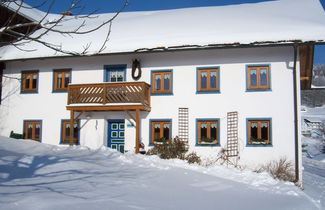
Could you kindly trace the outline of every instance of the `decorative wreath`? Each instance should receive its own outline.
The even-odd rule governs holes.
[[[141,77],[142,72],[140,62],[139,60],[135,59],[134,61],[133,59],[132,68],[132,78],[135,80],[139,80]],[[137,69],[138,69],[138,73],[139,74],[135,75]]]

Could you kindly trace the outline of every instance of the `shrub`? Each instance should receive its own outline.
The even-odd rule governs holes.
[[[255,170],[255,172],[259,173],[264,171],[269,173],[274,179],[278,179],[280,180],[294,182],[295,180],[295,175],[294,171],[293,164],[290,160],[289,162],[285,157],[283,157],[278,160],[275,160],[270,162],[266,164],[261,166],[259,169]]]
[[[183,141],[177,137],[176,137],[171,141],[164,141],[158,144],[156,143],[153,148],[149,149],[147,153],[149,155],[158,155],[160,158],[165,159],[170,159],[174,158],[183,159],[185,158],[185,154],[188,150],[187,144]]]
[[[23,134],[14,133],[14,131],[11,131],[10,134],[9,138],[10,136],[10,138],[19,139],[23,139]]]
[[[200,164],[201,164],[201,158],[194,152],[192,152],[190,153],[185,156],[185,161],[186,159],[188,163],[191,164],[195,163]]]
[[[157,155],[161,158],[164,159],[170,159],[177,158],[183,160],[187,160],[188,163],[193,164],[191,163],[196,163],[200,164],[201,160],[199,156],[194,152],[188,153],[190,154],[185,155],[188,151],[188,144],[177,137],[176,137],[171,141],[163,141],[155,144],[154,147],[148,150],[147,155]]]

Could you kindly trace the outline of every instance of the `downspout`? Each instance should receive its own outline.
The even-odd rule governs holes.
[[[297,86],[297,71],[296,73],[297,65],[297,45],[293,45],[294,51],[294,57],[293,76],[293,83],[294,89],[293,87],[294,105],[294,124],[295,130],[294,128],[295,136],[295,183],[299,183],[300,179],[299,180],[300,175],[299,171],[299,141],[298,116],[298,105]]]

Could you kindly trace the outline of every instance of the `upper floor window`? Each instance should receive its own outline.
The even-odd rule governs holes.
[[[172,94],[172,71],[170,70],[165,70],[163,71],[152,71],[152,93],[155,94]]]
[[[107,65],[103,68],[105,68],[105,82],[125,82],[126,80],[126,65]]]
[[[269,119],[249,119],[248,121],[247,119],[248,137],[248,145],[271,145],[271,120]]]
[[[269,66],[248,66],[247,69],[247,89],[250,90],[265,90],[270,89],[270,70]]]
[[[213,92],[219,92],[219,68],[213,68],[206,67],[202,68],[197,68],[197,91],[198,93]]]
[[[165,142],[167,142],[171,140],[171,120],[151,120],[150,125],[151,139],[150,144],[160,143]]]
[[[38,71],[24,71],[22,72],[21,83],[22,81],[21,88],[21,92],[26,93],[30,93],[37,92],[38,86]]]
[[[61,127],[61,143],[64,144],[70,144],[71,138],[70,140],[70,135],[71,125],[70,120],[62,120]],[[73,124],[73,140],[72,138],[73,144],[79,144],[79,125],[78,127],[79,122],[77,121],[76,120]]]
[[[198,119],[197,122],[197,144],[200,145],[219,145],[219,120],[217,119]]]
[[[67,69],[63,70],[54,70],[53,73],[54,79],[53,90],[56,91],[67,91],[68,87],[68,85],[71,81],[71,70]]]
[[[24,139],[31,139],[37,141],[41,141],[41,129],[42,125],[40,120],[27,120],[29,121],[24,121]]]

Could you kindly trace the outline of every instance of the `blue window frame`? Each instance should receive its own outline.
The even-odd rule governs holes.
[[[22,71],[21,74],[21,93],[25,93],[23,94],[30,93],[38,93],[39,73],[39,71],[37,70],[29,70],[27,71]]]
[[[150,119],[149,124],[149,134],[150,138],[149,145],[151,145],[151,146],[158,143],[158,144],[163,142],[164,141],[170,141],[172,138],[172,119]]]
[[[247,91],[270,91],[271,89],[271,84],[270,65],[265,64],[267,65],[247,65],[246,68],[246,87]]]
[[[172,95],[173,93],[173,74],[172,70],[154,70],[152,71],[151,72],[151,95]]]
[[[272,146],[272,119],[270,118],[247,118],[246,120],[247,134],[247,146]]]
[[[41,142],[42,138],[42,120],[24,120],[23,123],[23,133],[24,139],[29,139]]]
[[[71,82],[71,74],[72,70],[70,69],[54,69],[53,72],[53,91],[51,92],[67,92],[68,88],[68,86]]]
[[[198,67],[197,70],[197,92],[198,94],[215,93],[220,93],[220,69],[217,65],[216,67]]]
[[[119,65],[105,65],[104,68],[104,82],[125,82],[126,80],[126,71],[127,65],[123,64]]]
[[[196,119],[196,146],[220,146],[220,119],[218,118],[200,118]]]
[[[61,135],[60,144],[70,144],[70,126],[71,128],[70,120],[66,119],[62,119],[64,120],[61,120]],[[78,145],[79,145],[80,129],[80,121],[78,120],[74,122],[74,129],[73,140],[73,144]]]

